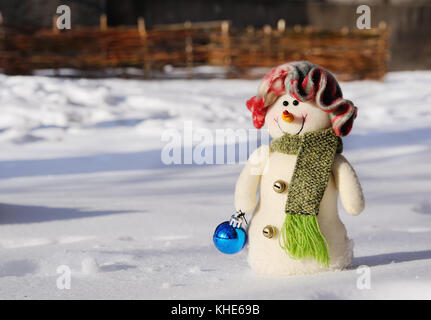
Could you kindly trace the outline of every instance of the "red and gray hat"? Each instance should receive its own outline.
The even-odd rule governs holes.
[[[259,129],[264,125],[265,116],[268,109],[279,97],[287,92],[296,99],[303,102],[312,102],[320,109],[328,113],[331,120],[333,129],[338,136],[345,136],[349,134],[352,128],[353,122],[357,115],[357,109],[351,101],[343,98],[341,89],[335,77],[329,72],[323,68],[307,61],[300,61],[283,64],[275,68],[268,74],[264,78],[258,90],[258,95],[248,100],[246,104],[248,108],[252,113],[254,126]]]

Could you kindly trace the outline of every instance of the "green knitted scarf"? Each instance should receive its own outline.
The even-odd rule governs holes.
[[[272,151],[288,154],[296,154],[297,158],[295,169],[289,185],[285,209],[286,217],[281,230],[279,240],[280,246],[294,259],[313,258],[324,266],[329,266],[328,244],[320,230],[317,220],[320,203],[327,185],[336,153],[341,153],[343,147],[341,138],[336,135],[333,129],[329,128],[321,131],[309,132],[301,136],[286,134],[279,138],[272,141],[270,145]]]

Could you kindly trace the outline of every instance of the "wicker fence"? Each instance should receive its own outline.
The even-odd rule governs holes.
[[[184,69],[190,78],[193,74],[193,67],[206,65],[225,67],[228,77],[252,77],[261,75],[255,72],[256,68],[268,68],[291,60],[308,60],[325,67],[344,80],[361,79],[380,79],[386,72],[386,63],[388,59],[388,29],[384,26],[369,30],[349,30],[327,31],[297,26],[293,28],[284,28],[284,21],[279,21],[276,29],[269,26],[256,30],[251,27],[244,29],[232,29],[228,21],[221,21],[157,26],[147,31],[143,20],[139,18],[137,27],[126,27],[108,28],[104,22],[98,27],[76,27],[71,30],[60,31],[55,29],[31,30],[20,29],[4,26],[0,26],[0,67],[6,74],[32,74],[35,70],[68,68],[77,69],[84,73],[88,71],[132,67],[142,69],[146,77],[151,77],[156,73],[163,73],[163,68],[168,65]]]

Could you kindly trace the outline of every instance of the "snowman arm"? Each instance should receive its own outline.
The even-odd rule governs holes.
[[[345,209],[348,213],[352,215],[356,215],[360,214],[363,210],[365,205],[365,201],[361,186],[358,178],[353,168],[344,156],[340,155],[336,155],[332,172],[334,176],[336,185],[339,192],[341,201]]]
[[[237,181],[235,191],[235,208],[238,212],[241,211],[245,213],[249,213],[253,211],[256,205],[256,192],[268,158],[269,156],[269,146],[264,145],[260,147],[251,154]]]

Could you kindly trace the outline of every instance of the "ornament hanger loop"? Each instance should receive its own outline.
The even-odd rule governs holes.
[[[230,220],[229,223],[232,226],[236,228],[240,228],[242,224],[242,223],[244,220],[247,226],[249,224],[245,218],[245,213],[240,210],[238,212],[237,210],[237,215],[232,215]]]

